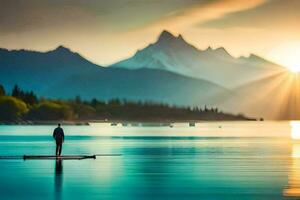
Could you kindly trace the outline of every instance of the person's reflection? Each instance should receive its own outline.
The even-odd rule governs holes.
[[[63,164],[62,159],[56,159],[55,170],[55,199],[61,199],[62,192],[63,176]]]

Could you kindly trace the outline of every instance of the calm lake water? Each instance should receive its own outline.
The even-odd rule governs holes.
[[[110,126],[110,124],[91,124],[91,126],[63,126],[67,136],[63,149],[63,154],[67,155],[82,154],[122,154],[121,156],[99,157],[95,160],[67,160],[60,162],[53,160],[30,160],[14,159],[10,160],[0,159],[0,199],[121,199],[125,200],[130,199],[214,199],[251,199],[255,200],[264,199],[300,199],[300,143],[295,139],[300,138],[300,122],[215,122],[213,123],[199,123],[194,127],[190,127],[186,124],[174,124],[174,127],[136,126]],[[55,150],[55,144],[51,137],[54,126],[0,126],[0,156],[10,156],[35,155],[39,154],[48,155],[53,154]]]

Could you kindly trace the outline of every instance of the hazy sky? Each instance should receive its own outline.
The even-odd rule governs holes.
[[[112,63],[130,56],[151,42],[155,41],[160,32],[164,29],[168,30],[175,34],[181,33],[186,40],[201,49],[207,48],[209,46],[216,47],[223,46],[234,56],[246,55],[254,53],[282,63],[284,59],[282,55],[290,53],[294,54],[300,51],[294,44],[300,44],[300,0],[0,0],[0,47],[12,49],[18,49],[22,48],[46,51],[62,44],[80,53],[87,58],[99,64],[104,65]]]

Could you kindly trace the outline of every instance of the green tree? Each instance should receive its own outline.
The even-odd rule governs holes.
[[[75,97],[75,103],[80,104],[82,103],[81,97],[78,95]]]
[[[38,103],[38,99],[34,92],[32,91],[28,92],[24,92],[18,85],[15,85],[12,91],[12,96],[22,100],[27,104],[29,105],[33,105]]]
[[[12,91],[12,95],[13,97],[20,98],[20,97],[22,93],[22,92],[18,85],[15,85]]]
[[[6,93],[4,88],[1,84],[0,86],[0,96],[5,96]]]
[[[3,121],[10,121],[17,120],[21,118],[23,114],[25,114],[28,110],[26,105],[23,101],[13,97],[7,96],[1,96],[0,99],[0,120]]]
[[[45,102],[43,102],[35,106],[33,106],[27,116],[28,119],[39,120],[70,120],[74,118],[74,114],[72,109],[66,104],[53,102],[47,101]]]
[[[31,92],[26,92],[22,94],[23,95],[19,97],[26,103],[30,105],[34,105],[34,104],[38,103],[38,99],[37,96],[32,92],[34,91],[29,91]]]
[[[72,103],[74,104],[71,104],[72,107],[77,117],[77,118],[82,119],[91,119],[95,117],[96,112],[95,108],[92,107],[92,106],[84,104]]]

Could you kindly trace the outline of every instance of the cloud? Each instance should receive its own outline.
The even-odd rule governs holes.
[[[231,12],[243,10],[261,3],[266,0],[253,0],[246,3],[239,0],[145,0],[58,0],[0,0],[0,33],[13,33],[40,30],[50,30],[63,28],[72,31],[80,31],[80,29],[88,29],[92,31],[123,31],[151,26],[163,26],[166,28],[177,26],[188,26],[197,22],[217,18]]]
[[[234,28],[241,27],[248,28],[277,29],[279,28],[298,29],[298,25],[300,18],[300,11],[299,13],[300,5],[300,0],[291,0],[287,1],[279,0],[270,0],[254,8],[230,13],[220,18],[214,19],[200,23],[199,27],[206,28],[222,29],[227,28]]]
[[[27,1],[17,0],[8,1],[4,0],[0,0],[0,33],[11,33],[18,34],[19,32],[23,32],[39,30],[48,29],[54,29],[62,27],[69,28],[75,26],[79,24],[83,25],[83,20],[92,20],[92,14],[77,6],[76,3],[73,5],[63,4],[59,5],[55,5],[56,0],[50,1],[26,0]]]
[[[45,29],[56,29],[61,28],[74,30],[84,29],[106,31],[124,30],[146,25],[172,13],[177,12],[204,2],[208,2],[210,0],[123,0],[53,0],[0,0],[0,33],[12,33],[36,30]]]

